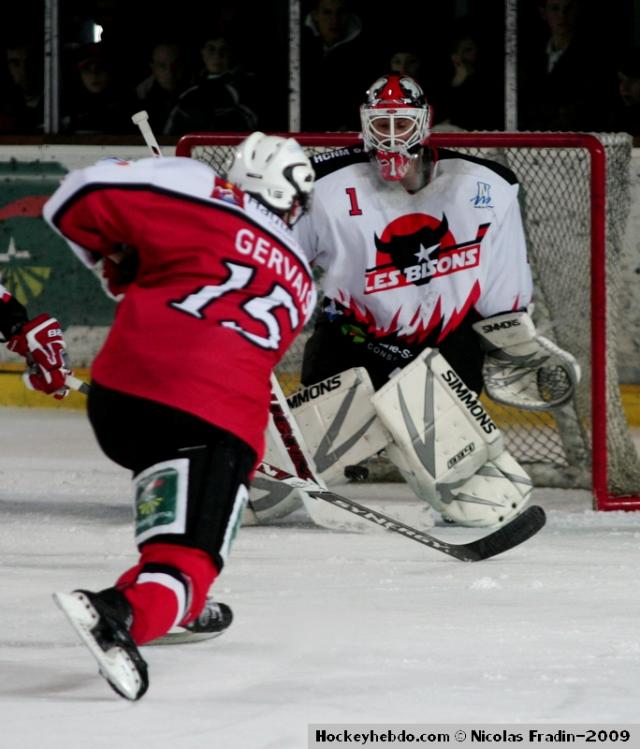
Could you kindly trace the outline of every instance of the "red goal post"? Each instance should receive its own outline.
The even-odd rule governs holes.
[[[583,379],[574,403],[548,416],[490,406],[501,425],[510,450],[530,471],[537,485],[591,488],[596,510],[640,510],[640,464],[622,408],[617,377],[616,340],[618,269],[613,257],[620,244],[629,203],[627,176],[631,149],[630,138],[623,134],[598,135],[567,133],[439,133],[432,134],[430,144],[500,160],[514,170],[521,184],[521,202],[536,290],[534,318],[539,329],[575,355],[583,369]],[[235,133],[197,133],[181,137],[175,155],[199,158],[221,171],[231,151],[246,135]],[[358,133],[312,134],[282,134],[297,139],[310,154],[361,143]]]

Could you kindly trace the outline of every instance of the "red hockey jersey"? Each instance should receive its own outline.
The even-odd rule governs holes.
[[[114,324],[92,367],[92,376],[100,385],[181,409],[237,435],[262,455],[270,392],[269,375],[315,307],[315,293],[310,268],[287,225],[257,201],[221,179],[208,167],[192,159],[172,158],[129,162],[110,160],[70,173],[44,207],[44,216],[86,265],[93,266],[104,256],[118,255],[124,245],[135,248],[140,266],[118,307]]]

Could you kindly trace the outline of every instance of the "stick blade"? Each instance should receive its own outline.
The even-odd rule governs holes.
[[[546,520],[546,515],[542,507],[533,504],[511,521],[487,536],[466,544],[466,548],[473,554],[476,561],[490,558],[506,551],[528,540],[544,527]]]

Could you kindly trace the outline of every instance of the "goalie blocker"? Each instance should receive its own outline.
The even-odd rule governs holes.
[[[366,370],[360,368],[352,369],[300,390],[286,399],[320,475],[330,485],[344,479],[344,469],[377,453],[384,448],[415,493],[444,515],[462,525],[482,527],[502,524],[518,513],[528,500],[533,484],[519,465],[504,449],[501,433],[473,392],[467,388],[437,350],[427,349],[414,362],[403,369],[375,394]]]

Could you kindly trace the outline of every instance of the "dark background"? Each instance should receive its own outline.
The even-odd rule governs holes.
[[[59,0],[62,65],[61,98],[65,93],[69,72],[82,45],[91,41],[92,23],[111,18],[105,38],[116,51],[121,86],[132,88],[148,74],[149,49],[160,38],[179,38],[186,44],[196,66],[203,31],[221,25],[232,26],[242,45],[243,63],[256,73],[261,88],[268,98],[268,118],[259,125],[264,129],[287,130],[288,68],[288,0],[224,0],[204,2],[185,0],[167,5],[150,0]],[[497,85],[502,85],[504,46],[504,0],[406,0],[380,8],[363,0],[353,0],[353,9],[362,18],[369,51],[364,60],[353,60],[352,65],[370,70],[371,82],[384,71],[389,54],[402,46],[418,49],[423,59],[423,76],[436,88],[448,73],[448,51],[451,35],[461,17],[467,17],[481,40],[486,65]],[[594,58],[603,69],[614,71],[620,52],[638,44],[640,17],[639,3],[634,0],[609,0],[606,4],[596,1],[583,3],[583,27],[592,45]],[[26,36],[43,41],[44,0],[21,0],[0,4],[0,42],[3,48],[14,39]],[[536,0],[521,0],[518,4],[519,24],[519,53],[524,60],[529,48],[544,35],[545,28],[540,18]],[[0,98],[7,83],[7,74],[4,64],[0,76]],[[307,14],[309,3],[302,4],[302,18]],[[314,92],[305,91],[304,96],[313,96]]]

